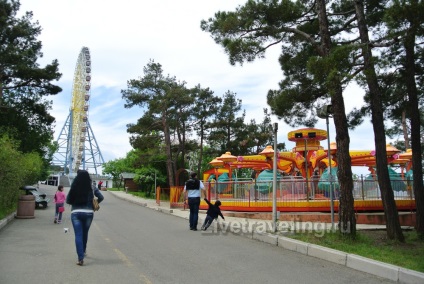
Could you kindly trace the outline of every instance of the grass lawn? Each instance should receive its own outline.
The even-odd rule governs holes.
[[[338,233],[327,233],[318,238],[314,233],[296,233],[287,237],[289,237],[306,242],[315,244],[345,252],[365,257],[379,261],[391,264],[420,272],[424,272],[424,241],[419,240],[415,231],[404,231],[405,243],[401,243],[387,239],[386,231],[380,230],[363,230],[357,232],[357,239],[353,240],[345,237]]]

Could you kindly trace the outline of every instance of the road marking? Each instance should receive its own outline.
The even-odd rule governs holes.
[[[115,252],[121,260],[129,267],[133,267],[134,266],[131,261],[127,258],[125,254],[120,251],[119,249],[115,248],[114,249]]]
[[[140,280],[143,281],[144,281],[144,283],[148,284],[152,284],[152,283],[145,275],[141,274],[140,275]]]
[[[113,241],[110,238],[106,237],[98,225],[94,222],[93,223],[94,227],[98,230],[101,236],[105,241],[107,243],[111,246],[113,250],[121,261],[128,267],[130,268],[134,268],[134,265],[124,253],[117,248],[116,249],[113,245]],[[139,276],[140,281],[141,281],[146,284],[152,284],[152,283],[144,274],[140,273]]]

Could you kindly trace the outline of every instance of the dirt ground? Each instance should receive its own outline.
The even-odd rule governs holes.
[[[393,241],[394,240],[389,240],[387,236],[387,232],[384,230],[364,230],[359,232],[361,233],[359,234],[365,235],[371,238],[376,246],[385,246],[389,245],[398,247],[404,249],[409,250],[413,250],[420,249],[424,248],[424,242],[419,241],[414,238],[409,238],[408,236],[412,233],[409,231],[404,231],[404,235],[407,240],[405,243],[401,243]]]

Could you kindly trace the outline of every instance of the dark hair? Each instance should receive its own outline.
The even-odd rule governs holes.
[[[221,201],[217,200],[215,203],[215,206],[220,206],[221,205]]]
[[[89,193],[93,191],[91,179],[89,174],[88,171],[84,170],[78,170],[77,175],[71,185],[70,192],[69,190],[68,196],[69,204],[83,204],[88,202],[91,195],[91,197],[94,195]]]
[[[193,172],[190,174],[190,176],[193,180],[194,179],[197,177],[197,173]]]
[[[63,185],[59,185],[58,188],[58,190],[63,190],[64,186],[63,188]]]

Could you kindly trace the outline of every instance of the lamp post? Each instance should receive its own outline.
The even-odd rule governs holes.
[[[308,153],[307,148],[307,140],[305,137],[304,143],[305,141],[304,158],[305,168],[305,172],[306,190],[306,198],[308,202],[309,200],[309,192],[308,175],[308,164],[307,157]]]
[[[329,180],[330,198],[331,218],[331,229],[334,233],[334,201],[332,183],[333,179],[332,177],[332,173],[331,168],[332,170],[331,159],[330,137],[329,132],[329,118],[333,113],[332,105],[326,105],[317,110],[317,115],[318,117],[323,119],[324,117],[326,120],[327,134],[327,138],[328,146],[327,155],[329,166],[328,165],[329,171]]]
[[[273,123],[273,128],[274,149],[273,150],[271,146],[267,146],[261,153],[258,154],[265,156],[269,159],[273,156],[273,184],[272,205],[272,214],[273,228],[273,232],[276,232],[277,230],[276,222],[277,218],[276,198],[277,186],[277,150],[276,152],[277,145],[277,141],[278,123]]]
[[[276,205],[276,201],[277,181],[277,141],[278,123],[274,123],[273,125],[274,141],[274,147],[273,168],[273,196],[272,209],[273,227],[273,231],[276,232],[277,231],[276,224],[277,214]]]

